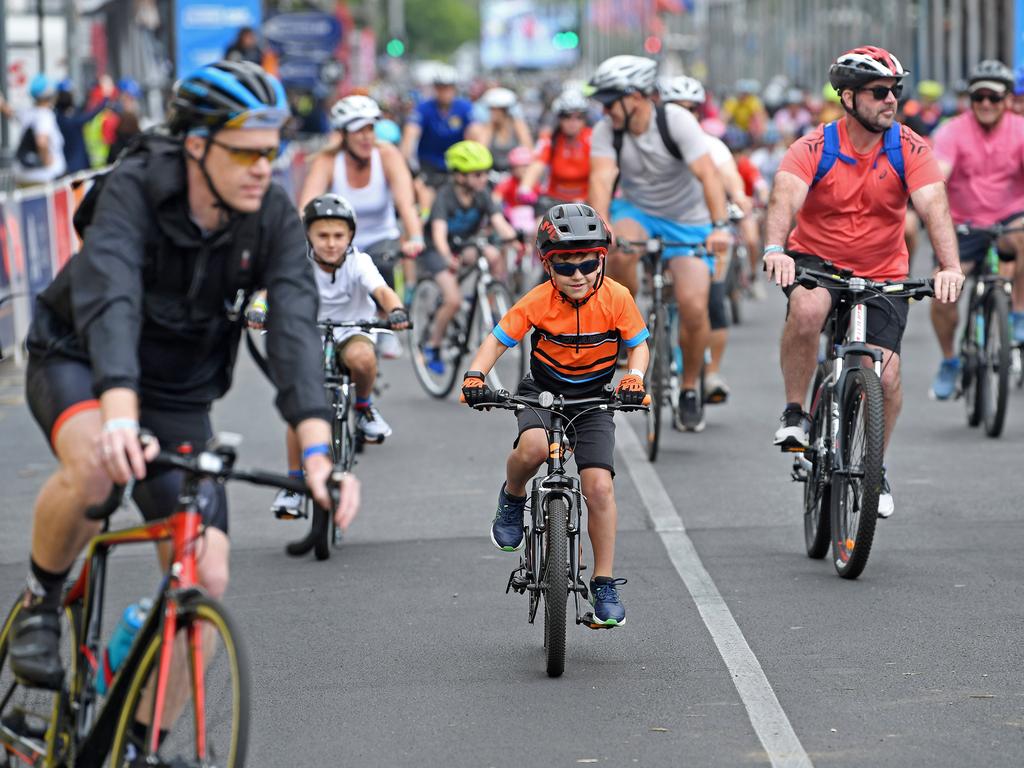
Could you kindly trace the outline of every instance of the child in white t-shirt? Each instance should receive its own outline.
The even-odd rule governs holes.
[[[356,228],[356,216],[349,203],[339,195],[328,193],[312,199],[303,210],[303,218],[314,261],[314,273],[320,297],[318,320],[339,322],[375,319],[378,304],[386,315],[393,329],[400,330],[408,327],[408,314],[397,294],[389,288],[369,255],[351,246]],[[344,328],[335,330],[336,355],[349,371],[356,388],[355,409],[358,415],[356,426],[367,442],[380,442],[393,432],[372,402],[372,392],[377,373],[377,362],[373,337],[358,328]],[[290,475],[301,476],[301,461],[299,443],[293,430],[289,426],[286,442]],[[299,508],[302,496],[281,490],[271,508],[277,515],[288,515]],[[256,299],[247,316],[250,327],[261,327],[267,311],[266,304]]]

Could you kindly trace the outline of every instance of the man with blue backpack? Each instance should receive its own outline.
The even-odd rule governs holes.
[[[838,296],[825,288],[806,289],[794,284],[797,265],[820,269],[823,261],[875,281],[906,279],[910,262],[903,231],[908,198],[925,223],[939,266],[935,274],[935,298],[941,302],[955,302],[964,282],[942,173],[926,140],[894,120],[903,79],[909,74],[894,55],[878,47],[864,46],[840,55],[830,68],[829,80],[840,96],[846,117],[816,129],[791,145],[779,168],[767,214],[763,262],[769,277],[786,290],[789,302],[780,355],[787,402],[774,442],[784,450],[799,450],[808,446],[807,417],[802,407],[816,365],[819,334]],[[872,304],[866,331],[867,342],[883,351],[882,383],[885,407],[885,441],[887,445],[902,403],[899,354],[909,306],[907,298]],[[890,517],[895,508],[888,479],[884,477],[878,515]]]

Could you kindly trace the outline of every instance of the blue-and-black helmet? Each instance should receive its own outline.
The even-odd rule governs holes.
[[[277,79],[252,62],[223,60],[200,68],[175,83],[168,124],[174,134],[197,133],[211,134],[224,128],[241,128],[250,129],[267,128],[280,129],[290,116],[284,88]]]

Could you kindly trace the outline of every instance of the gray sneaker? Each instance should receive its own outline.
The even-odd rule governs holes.
[[[271,506],[272,513],[279,519],[287,520],[300,518],[306,516],[304,508],[304,496],[289,490],[282,489],[277,494]]]
[[[680,393],[678,405],[678,427],[684,431],[700,432],[705,428],[704,409],[696,390],[688,389]]]

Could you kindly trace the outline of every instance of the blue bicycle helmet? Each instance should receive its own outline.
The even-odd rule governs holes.
[[[258,129],[263,128],[280,129],[291,115],[284,89],[277,79],[252,62],[237,62],[224,60],[202,67],[178,81],[174,88],[168,125],[173,133],[211,134],[224,128]]]

